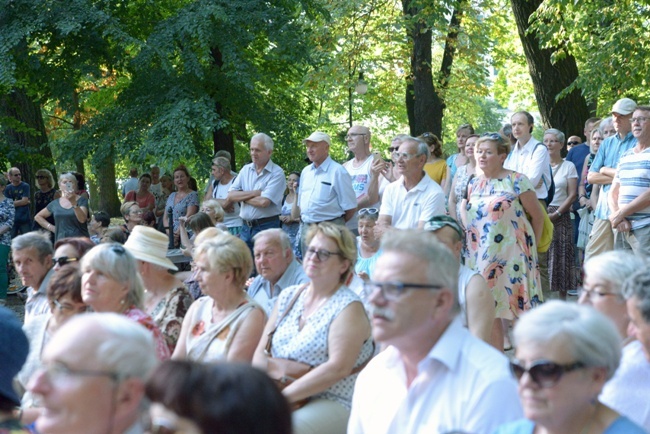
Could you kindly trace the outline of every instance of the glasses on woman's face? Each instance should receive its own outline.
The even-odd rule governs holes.
[[[59,265],[59,267],[61,267],[71,262],[74,262],[79,260],[79,258],[74,257],[62,256],[61,257],[55,258],[52,259],[53,263],[53,266]]]
[[[377,290],[379,290],[383,298],[389,301],[397,301],[408,289],[429,290],[438,290],[444,287],[441,285],[433,285],[412,283],[400,282],[375,282],[369,281],[364,283],[364,288],[367,294],[372,294]]]
[[[57,299],[53,300],[52,301],[52,305],[61,312],[70,312],[78,309],[75,306],[65,302],[63,303],[62,303]]]
[[[334,252],[322,249],[319,250],[311,247],[310,246],[307,250],[306,257],[312,257],[315,255],[319,262],[324,262],[328,260],[332,255],[337,255],[341,256],[341,252]]]
[[[47,179],[47,176],[41,175],[36,175],[36,179]]]
[[[599,300],[608,296],[620,296],[620,294],[613,292],[609,292],[601,291],[594,289],[588,289],[580,286],[577,290],[579,298],[589,299],[591,301]]]
[[[526,368],[517,359],[509,363],[511,370],[516,379],[520,381],[524,374],[527,373],[535,384],[543,388],[549,388],[558,383],[564,374],[579,369],[586,367],[582,362],[577,362],[569,364],[559,364],[546,360],[539,360],[532,363],[530,367]]]
[[[373,215],[378,214],[379,210],[376,208],[363,208],[358,211],[358,215],[364,215],[368,214],[369,215]]]

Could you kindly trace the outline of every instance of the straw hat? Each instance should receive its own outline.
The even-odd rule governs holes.
[[[144,226],[136,226],[133,230],[124,246],[136,259],[164,267],[178,272],[178,268],[167,258],[168,238],[166,235],[152,228]]]

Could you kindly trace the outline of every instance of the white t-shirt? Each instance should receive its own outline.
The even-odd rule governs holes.
[[[244,224],[240,216],[240,206],[239,202],[234,202],[234,209],[232,213],[224,213],[224,223],[228,228],[235,227],[240,227]],[[229,191],[236,178],[237,177],[233,177],[227,184],[222,184],[219,182],[216,183],[216,187],[214,188],[212,193],[212,197],[216,199],[226,199]]]
[[[549,206],[560,206],[565,201],[568,196],[568,179],[577,179],[578,177],[577,171],[575,165],[569,161],[564,160],[559,166],[555,167],[551,166],[553,173],[553,179],[555,184],[555,188],[553,200]]]
[[[372,156],[368,156],[364,162],[357,168],[353,167],[354,159],[350,160],[343,164],[343,167],[347,170],[350,175],[352,180],[352,184],[357,200],[364,194],[368,194],[368,189],[371,178],[371,167],[374,160],[373,160]],[[358,215],[355,213],[353,217],[348,221],[346,223],[346,227],[351,230],[357,230],[358,226]],[[380,205],[380,201],[370,206],[371,207],[378,208]]]

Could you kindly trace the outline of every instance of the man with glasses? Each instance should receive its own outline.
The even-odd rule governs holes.
[[[4,193],[6,197],[13,200],[15,211],[15,215],[14,224],[12,230],[12,238],[25,233],[30,232],[32,226],[30,208],[30,185],[22,181],[22,175],[19,168],[13,167],[8,172],[10,184],[6,186]]]
[[[336,224],[343,225],[353,217],[357,209],[357,200],[350,175],[343,166],[333,160],[329,154],[331,140],[328,134],[321,132],[314,132],[307,138],[303,140],[308,158],[312,163],[302,170],[298,192],[298,199],[293,202],[291,214],[292,219],[301,218],[301,238],[302,252],[306,251],[305,240],[309,225],[328,221]]]
[[[342,165],[350,175],[352,179],[352,185],[356,195],[358,209],[370,207],[379,207],[379,176],[373,175],[371,168],[375,159],[370,152],[370,146],[371,134],[369,128],[362,126],[352,126],[345,137],[349,152],[353,153],[354,157]],[[358,220],[355,213],[352,218],[346,222],[346,226],[357,236],[358,232],[357,224]],[[381,159],[380,154],[375,154],[377,159]]]
[[[421,228],[432,216],[446,213],[444,192],[441,187],[426,174],[423,169],[428,159],[429,151],[427,144],[421,140],[410,137],[403,140],[398,150],[392,153],[392,157],[396,164],[397,172],[400,178],[387,186],[384,192],[377,225],[375,231],[376,235],[379,239],[387,229],[391,227],[400,229]]]
[[[637,144],[632,148],[624,152],[620,158],[609,196],[609,203],[610,211],[609,220],[614,230],[614,247],[618,250],[631,250],[636,254],[646,257],[650,256],[650,106],[639,106],[633,113],[631,120],[632,134],[637,140]]]
[[[409,231],[390,232],[382,242],[382,252],[371,281],[366,284],[370,304],[373,338],[387,348],[372,360],[360,374],[356,383],[348,429],[349,434],[372,433],[448,433],[452,432],[491,433],[502,423],[518,419],[522,414],[515,381],[509,371],[507,358],[496,350],[470,334],[462,325],[459,315],[457,288],[459,264],[448,249],[432,237],[424,236],[421,231]]]
[[[36,428],[40,434],[134,434],[144,432],[140,416],[145,389],[145,380],[157,363],[152,335],[148,330],[124,316],[111,313],[81,314],[72,318],[61,327],[46,345],[42,356],[43,368],[32,377],[28,386],[31,392],[40,396],[43,410],[36,421]]]
[[[598,201],[594,214],[595,218],[587,246],[585,250],[585,262],[591,257],[614,249],[614,234],[612,224],[609,219],[610,213],[608,196],[610,192],[612,182],[616,174],[616,168],[622,155],[637,144],[637,140],[631,132],[632,126],[630,120],[638,104],[628,98],[622,98],[615,103],[611,113],[614,120],[614,126],[617,133],[609,137],[602,142],[587,175],[587,179],[590,184],[601,185]],[[620,229],[626,229],[628,225],[623,225]]]

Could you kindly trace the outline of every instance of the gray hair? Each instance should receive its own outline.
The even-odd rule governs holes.
[[[397,134],[396,136],[391,139],[391,143],[395,142],[399,142],[401,143],[407,139],[412,137],[411,136],[407,134]]]
[[[623,294],[626,299],[636,299],[636,307],[640,312],[645,322],[650,323],[650,270],[641,270],[630,277],[626,280],[623,286]]]
[[[63,326],[80,330],[99,330],[100,342],[95,351],[96,358],[104,368],[116,373],[120,381],[129,378],[138,378],[145,381],[158,362],[152,332],[143,327],[136,322],[122,315],[114,313],[85,313],[87,314],[76,315]]]
[[[430,284],[439,284],[445,287],[453,294],[454,302],[454,312],[458,312],[460,309],[458,301],[458,284],[459,262],[445,245],[440,242],[434,237],[427,236],[423,231],[411,230],[397,230],[386,233],[383,237],[381,243],[381,250],[384,252],[393,252],[407,254],[425,261],[428,265],[427,270],[427,278]]]
[[[272,240],[279,245],[283,252],[283,255],[288,249],[291,253],[291,256],[293,256],[293,251],[289,237],[287,233],[283,230],[279,228],[271,228],[262,231],[256,234],[253,238],[253,242],[255,243],[262,238],[266,238]]]
[[[230,162],[232,159],[231,153],[229,151],[225,150],[220,150],[215,153],[213,158],[223,157],[227,159]]]
[[[584,271],[586,276],[595,276],[608,282],[611,286],[611,291],[616,293],[622,295],[622,288],[627,278],[636,272],[647,267],[648,262],[643,258],[626,251],[617,250],[615,251],[609,251],[589,258],[584,265]]]
[[[214,158],[212,163],[216,166],[228,170],[230,170],[230,160],[224,157],[218,157]]]
[[[12,251],[18,251],[30,248],[34,248],[37,252],[41,262],[49,255],[54,254],[53,246],[49,234],[41,231],[34,231],[19,236],[13,239],[11,245]]]
[[[417,138],[409,136],[402,141],[402,144],[410,142],[414,143],[417,145],[417,149],[416,156],[419,156],[424,155],[428,158],[430,157],[430,153],[429,146],[424,140]]]
[[[581,362],[587,367],[601,367],[606,369],[606,376],[608,380],[613,376],[619,365],[621,354],[620,335],[612,321],[591,306],[581,305],[556,300],[552,300],[524,314],[515,326],[513,335],[515,346],[521,343],[525,345],[551,344],[557,344],[561,341],[566,342],[576,362]]]
[[[274,143],[271,137],[264,133],[257,133],[251,138],[251,142],[252,141],[256,139],[262,139],[264,146],[267,151],[272,151],[274,146]]]
[[[565,134],[559,130],[555,128],[551,128],[546,130],[545,129],[544,135],[549,134],[551,134],[555,136],[557,140],[559,140],[563,145],[565,142],[565,138],[566,140]]]
[[[59,182],[63,181],[64,180],[70,181],[74,186],[75,190],[79,189],[78,188],[77,178],[72,173],[68,172],[64,173],[59,176]]]
[[[613,126],[613,118],[612,116],[608,116],[600,121],[600,123],[598,129],[602,136],[604,137],[604,131],[610,127]]]
[[[144,289],[143,282],[138,272],[137,262],[131,253],[121,245],[116,243],[107,243],[98,245],[93,248],[84,255],[81,262],[81,271],[84,273],[92,269],[100,272],[121,283],[127,285],[128,291],[125,302],[129,306],[134,305],[139,308],[143,307]]]

